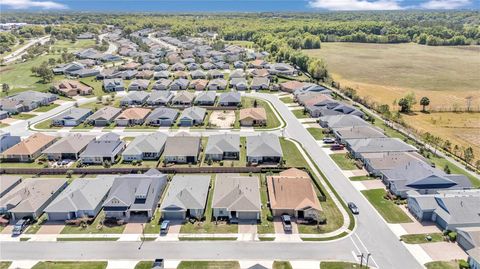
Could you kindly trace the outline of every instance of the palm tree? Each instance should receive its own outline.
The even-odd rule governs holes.
[[[430,101],[428,97],[422,97],[420,101],[420,105],[422,105],[423,109],[422,107],[422,112],[426,112],[425,107],[429,105],[430,103]]]

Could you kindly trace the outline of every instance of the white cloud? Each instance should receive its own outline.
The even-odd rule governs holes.
[[[311,0],[309,3],[310,7],[319,8],[330,10],[396,10],[403,9],[403,7],[399,5],[399,0],[376,0],[372,1],[362,0]]]
[[[47,1],[25,0],[1,0],[0,4],[8,7],[12,9],[27,9],[31,8],[52,9],[66,9],[67,7],[66,5],[59,3],[51,1]]]
[[[429,9],[455,9],[463,7],[470,4],[472,0],[430,0],[420,5],[422,8]]]

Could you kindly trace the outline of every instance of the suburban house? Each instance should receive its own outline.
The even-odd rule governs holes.
[[[124,84],[122,79],[120,78],[113,78],[111,79],[104,79],[103,82],[103,90],[107,92],[112,92],[121,91],[125,90]]]
[[[120,114],[122,110],[121,109],[109,106],[106,106],[101,108],[87,118],[86,121],[89,124],[96,126],[107,126],[111,124],[116,117]]]
[[[343,144],[346,140],[353,139],[376,138],[385,138],[386,136],[380,128],[368,125],[363,126],[356,126],[348,127],[334,128],[333,133],[338,141]]]
[[[154,109],[149,115],[146,120],[146,124],[148,125],[157,126],[172,126],[175,122],[177,118],[179,113],[178,110],[170,108],[163,107],[159,107],[159,108]]]
[[[131,91],[142,91],[147,90],[150,83],[151,82],[147,79],[134,79],[136,80],[132,80],[128,87],[128,90]]]
[[[163,91],[169,89],[169,87],[172,82],[172,80],[166,78],[162,78],[158,80],[153,84],[152,89],[153,90]]]
[[[67,126],[71,127],[73,126],[77,126],[85,121],[89,116],[93,114],[91,110],[90,109],[82,108],[77,108],[73,107],[75,108],[71,108],[52,118],[52,125],[57,126]]]
[[[416,148],[404,142],[398,138],[393,138],[385,137],[383,138],[373,138],[355,139],[351,139],[345,140],[346,148],[350,151],[354,158],[359,159],[362,153],[381,152],[408,152],[417,151]]]
[[[214,79],[210,80],[207,86],[207,90],[213,91],[220,90],[225,90],[228,84],[229,83],[225,80],[220,78],[216,78],[218,79]]]
[[[243,69],[237,69],[233,70],[230,74],[229,77],[232,81],[233,78],[245,78],[246,76],[246,75]]]
[[[146,217],[150,219],[154,216],[158,203],[167,183],[167,175],[161,173],[155,169],[151,169],[143,174],[135,174],[123,175],[116,177],[111,188],[108,196],[103,205],[106,218],[112,218],[124,220],[128,220],[137,216],[140,217]]]
[[[365,126],[370,126],[370,124],[361,118],[356,116],[350,115],[332,115],[330,116],[323,116],[319,118],[319,122],[321,127],[326,128],[330,128],[330,129],[346,127]]]
[[[247,80],[243,77],[239,77],[241,78],[231,78],[230,83],[231,88],[232,88],[238,91],[244,91],[248,90],[248,84]]]
[[[227,93],[222,93],[219,97],[219,102],[218,102],[220,106],[239,106],[241,103],[241,94],[238,92],[225,92]]]
[[[168,79],[170,76],[170,72],[165,70],[164,71],[160,71],[154,72],[154,77],[152,78],[157,79]]]
[[[140,106],[145,104],[149,97],[149,93],[144,91],[132,91],[134,92],[130,92],[125,96],[121,99],[120,104],[122,106],[131,106],[135,105]]]
[[[240,155],[240,136],[236,134],[229,134],[225,133],[225,134],[210,135],[206,146],[205,153],[205,159],[208,160],[220,161],[221,160],[238,160]]]
[[[208,72],[207,74],[210,79],[222,79],[224,78],[224,74],[218,70],[214,69],[209,71]]]
[[[195,70],[190,73],[191,78],[194,79],[204,79],[208,76],[207,75],[204,71],[200,70]]]
[[[243,126],[263,126],[267,124],[267,119],[266,110],[262,107],[258,107],[254,108],[247,108],[241,109],[239,113],[239,117],[240,125]]]
[[[409,163],[418,162],[428,162],[423,156],[416,152],[376,152],[372,153],[365,153],[361,154],[361,158],[365,167],[369,174],[378,177],[382,177],[383,171],[388,170],[396,169],[396,167],[405,165]]]
[[[48,160],[77,160],[81,152],[83,152],[89,143],[95,139],[95,136],[91,135],[82,135],[77,133],[77,134],[70,135],[63,137],[50,146],[42,152]]]
[[[282,83],[280,83],[280,90],[290,93],[292,93],[305,87],[306,85],[306,83],[294,80],[290,80]]]
[[[65,74],[69,74],[72,72],[83,69],[86,67],[82,64],[77,62],[72,62],[70,63],[57,65],[56,67],[52,68],[53,73],[56,75]]]
[[[464,228],[457,228],[457,242],[460,247],[468,254],[468,259],[467,261],[471,269],[480,269],[480,227],[468,227]]]
[[[0,198],[2,197],[10,191],[19,184],[21,183],[22,179],[22,177],[21,176],[13,175],[1,175],[0,178]]]
[[[33,161],[41,155],[42,151],[46,149],[56,141],[56,137],[43,134],[44,133],[36,133],[11,147],[7,149],[2,153],[3,159],[6,159],[8,161],[29,162]]]
[[[63,80],[51,86],[55,92],[60,94],[61,95],[71,97],[71,96],[82,95],[87,95],[92,94],[93,88],[79,81],[73,80]]]
[[[275,75],[279,75],[277,74],[291,76],[293,75],[296,75],[297,73],[296,69],[292,66],[288,64],[284,63],[273,63],[275,64],[271,64],[267,67],[270,74]]]
[[[257,59],[255,60],[254,60],[250,62],[249,63],[249,67],[252,68],[256,68],[258,69],[263,68],[267,68],[268,64],[269,63],[261,59]]]
[[[92,77],[96,76],[100,74],[100,71],[97,69],[89,68],[86,68],[78,70],[71,72],[70,71],[70,75],[79,78]]]
[[[188,79],[178,78],[180,79],[175,79],[170,85],[170,90],[178,91],[181,90],[187,90],[190,82]]]
[[[280,163],[283,158],[283,154],[281,145],[279,139],[276,135],[268,133],[263,132],[259,135],[253,136],[248,136],[246,142],[247,142],[246,149],[247,158],[247,162],[252,163]]]
[[[2,153],[6,150],[19,143],[20,143],[21,139],[20,136],[13,136],[8,132],[6,132],[0,131],[0,153]]]
[[[189,107],[185,109],[184,109],[181,114],[180,116],[178,125],[181,126],[190,126],[199,125],[203,124],[206,114],[207,109],[200,107]]]
[[[125,142],[123,142],[117,134],[109,132],[103,135],[99,138],[90,142],[87,146],[85,150],[80,154],[80,159],[82,163],[87,164],[102,164],[106,161],[111,163],[115,163],[117,158],[122,153],[125,148]]]
[[[436,194],[420,194],[414,191],[411,191],[408,196],[408,208],[414,217],[420,221],[434,221],[438,227],[443,230],[448,230],[455,231],[459,228],[472,227],[480,227],[480,217],[478,204],[480,204],[480,190],[476,189],[475,190],[455,191],[440,191]]]
[[[215,104],[216,97],[216,93],[211,91],[206,91],[198,94],[198,95],[195,99],[195,104],[198,105],[210,106]]]
[[[177,136],[167,137],[166,144],[164,152],[164,163],[197,163],[199,154],[201,149],[201,138],[196,136],[178,135]]]
[[[9,96],[0,100],[0,110],[6,111],[11,114],[16,114],[22,112],[30,111],[35,109],[41,106],[46,106],[58,99],[57,95],[50,93],[45,93],[37,91],[29,90],[20,93]]]
[[[287,214],[298,219],[315,219],[322,210],[322,208],[313,185],[310,177],[307,172],[295,168],[291,168],[286,171],[280,172],[278,176],[267,176],[267,184],[269,201],[273,216],[279,217],[284,214]]]
[[[204,79],[194,79],[196,80],[192,80],[189,86],[189,88],[193,89],[197,91],[204,91],[206,88],[209,82],[208,80]]]
[[[216,219],[228,218],[231,222],[237,222],[240,220],[259,220],[261,215],[261,208],[260,191],[259,178],[256,176],[241,176],[237,174],[217,174],[216,177],[212,205],[213,217]]]
[[[163,91],[159,91],[155,90],[156,91],[152,91],[148,99],[147,100],[147,104],[150,106],[165,106],[171,101],[174,96],[174,94],[168,90]]]
[[[139,71],[135,76],[136,79],[146,80],[150,80],[154,75],[154,71],[150,70],[141,70],[143,71]]]
[[[0,199],[0,214],[10,213],[11,218],[11,222],[24,218],[29,218],[36,219],[41,216],[45,208],[67,185],[67,180],[58,178],[40,179],[36,179],[32,178],[23,180]]]
[[[128,144],[126,148],[122,154],[123,161],[130,161],[153,160],[157,160],[163,152],[165,145],[167,135],[159,132],[155,132],[150,134],[138,136],[132,141]]]
[[[195,97],[195,94],[187,91],[179,91],[172,99],[172,105],[181,106],[188,106],[192,105],[193,101]]]
[[[44,211],[47,215],[47,219],[51,221],[62,221],[80,218],[92,218],[96,217],[103,207],[103,203],[107,197],[109,191],[112,186],[115,176],[107,176],[103,175],[93,179],[80,178],[75,180],[70,184],[46,207]]]
[[[204,214],[210,185],[211,178],[210,175],[198,175],[188,174],[180,175],[176,174],[173,178],[161,205],[160,209],[162,213],[162,218],[169,220],[184,220],[187,218],[191,218],[202,219]]]
[[[123,111],[122,112],[115,120],[116,125],[119,126],[123,126],[142,125],[145,121],[146,117],[147,117],[151,110],[147,108],[144,108],[136,107],[134,108],[128,108]]]
[[[268,90],[270,86],[270,81],[268,77],[260,77],[254,76],[256,77],[253,77],[250,87],[251,90]]]

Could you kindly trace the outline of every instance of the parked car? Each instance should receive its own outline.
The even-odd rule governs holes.
[[[359,210],[358,208],[353,202],[349,202],[348,204],[348,208],[350,209],[353,214],[359,214]]]
[[[170,221],[166,220],[162,221],[160,229],[160,234],[167,234],[168,232],[169,227],[170,225]]]
[[[164,259],[155,259],[155,260],[152,266],[152,269],[163,269],[164,267]]]
[[[19,219],[15,225],[14,225],[12,233],[13,236],[18,236],[28,227],[29,221],[28,219]]]
[[[326,137],[327,138],[323,138],[323,142],[326,144],[333,144],[335,143],[335,139]]]
[[[289,215],[282,215],[281,218],[284,230],[284,231],[289,232],[293,231],[292,230],[292,226],[291,219]]]
[[[330,149],[333,150],[342,150],[344,149],[344,145],[338,144],[335,144],[331,145]]]

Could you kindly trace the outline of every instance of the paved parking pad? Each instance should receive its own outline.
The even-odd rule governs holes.
[[[242,241],[252,241],[256,239],[257,231],[257,224],[253,222],[240,222],[238,225],[238,231],[239,235],[237,239],[237,240]]]
[[[425,252],[430,256],[432,260],[447,261],[458,259],[462,259],[467,260],[468,257],[466,253],[461,249],[459,245],[455,243],[445,242],[437,242],[433,243],[428,243],[420,245]]]
[[[60,234],[64,227],[64,224],[61,222],[47,222],[43,224],[42,224],[40,228],[37,232],[37,234],[41,234],[54,235]]]

